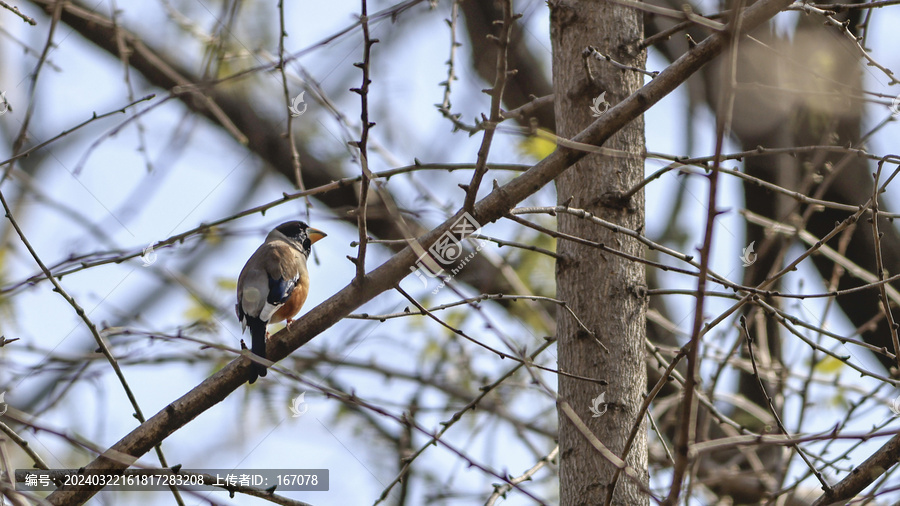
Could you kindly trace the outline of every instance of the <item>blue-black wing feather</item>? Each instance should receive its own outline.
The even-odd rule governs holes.
[[[251,349],[253,353],[262,358],[266,358],[266,340],[267,334],[265,322],[256,317],[246,316],[247,323],[250,329],[251,337]],[[265,366],[254,362],[251,366],[251,373],[249,383],[254,383],[258,376],[266,376],[267,370]]]
[[[284,304],[288,299],[291,293],[294,289],[296,285],[296,280],[290,279],[275,279],[269,276],[269,292],[267,297],[267,301],[269,304],[276,305]]]

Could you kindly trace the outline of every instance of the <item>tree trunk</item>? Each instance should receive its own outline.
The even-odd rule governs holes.
[[[560,371],[579,376],[606,379],[609,384],[604,386],[559,374],[559,392],[604,445],[621,457],[633,425],[640,425],[625,461],[647,480],[646,419],[636,420],[646,387],[644,352],[646,302],[644,265],[596,248],[560,239],[558,243],[557,292],[596,337],[582,330],[577,321],[562,307],[557,313],[558,361]],[[592,100],[605,91],[604,99],[613,106],[642,86],[643,76],[635,71],[618,69],[605,61],[589,60],[590,74],[585,70],[583,51],[590,45],[619,63],[644,69],[646,54],[629,51],[629,46],[640,40],[644,31],[641,12],[611,3],[582,0],[551,1],[551,31],[557,134],[569,139],[593,121]],[[633,154],[627,157],[588,156],[557,179],[558,202],[589,211],[600,218],[639,231],[644,225],[644,193],[635,194],[628,209],[609,208],[598,203],[598,197],[610,191],[628,189],[643,179],[644,120],[640,117],[606,142],[605,147]],[[603,505],[616,470],[583,436],[561,409],[559,419],[561,505]],[[644,256],[640,243],[569,214],[558,214],[558,231],[593,241],[634,256]],[[613,504],[638,505],[650,502],[640,485],[622,474],[616,485]],[[607,411],[598,417],[591,412],[592,400],[605,392]]]

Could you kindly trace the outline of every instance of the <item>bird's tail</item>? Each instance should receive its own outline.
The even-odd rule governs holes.
[[[252,342],[251,351],[256,355],[262,358],[266,358],[266,344],[267,330],[266,332],[267,323],[258,318],[246,316],[246,320],[250,330]],[[255,382],[258,376],[266,376],[267,372],[266,367],[253,361],[251,368],[252,373],[249,382],[251,384]]]

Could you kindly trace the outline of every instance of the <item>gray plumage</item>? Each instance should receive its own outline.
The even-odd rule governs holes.
[[[300,310],[307,297],[309,288],[309,277],[306,265],[312,243],[324,237],[324,233],[297,220],[281,224],[268,234],[265,241],[253,254],[244,267],[238,279],[236,313],[244,331],[250,326],[253,353],[266,359],[267,324],[285,320],[289,322]],[[254,363],[250,383],[255,382],[257,376],[266,376],[266,368],[260,364]]]

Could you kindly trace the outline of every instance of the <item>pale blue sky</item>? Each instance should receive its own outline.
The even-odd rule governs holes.
[[[260,162],[203,120],[192,123],[184,150],[168,169],[147,174],[133,125],[92,151],[79,176],[72,175],[94,140],[122,122],[123,115],[97,122],[53,146],[40,174],[41,189],[103,226],[119,247],[132,250],[220,217],[260,169]],[[393,477],[394,465],[378,465],[385,448],[369,447],[350,422],[332,423],[339,404],[308,390],[309,413],[293,419],[288,407],[295,391],[290,381],[270,373],[270,379],[283,385],[274,398],[262,398],[258,389],[243,388],[167,439],[163,446],[169,461],[189,468],[210,467],[209,462],[243,468],[331,468],[332,491],[285,494],[315,504],[368,504]],[[433,106],[443,95],[438,83],[446,78],[448,2],[440,2],[436,13],[418,5],[397,22],[417,25],[402,32],[385,20],[372,27],[375,38],[405,37],[390,53],[375,45],[372,96],[373,136],[392,156],[370,156],[373,171],[410,163],[413,157],[432,162],[472,162],[482,138],[451,130]],[[102,53],[61,24],[50,60],[63,71],[42,70],[31,139],[38,142],[97,113],[116,109],[128,102],[120,62]],[[159,287],[151,270],[175,269],[196,239],[180,247],[158,250],[158,261],[147,269],[137,259],[65,277],[62,283],[99,324],[113,319],[145,290]],[[241,329],[230,311],[235,294],[215,286],[218,279],[234,279],[269,227],[306,213],[301,200],[229,224],[231,229],[247,233],[224,241],[192,279],[223,308],[218,334],[203,337],[237,348]],[[80,382],[57,408],[40,417],[43,424],[82,434],[104,447],[112,444],[135,426],[119,383],[108,373],[95,382]],[[417,362],[425,333],[438,332],[434,326],[413,326],[399,319],[376,324],[347,319],[313,340],[312,349],[328,349],[357,361],[372,359],[399,369]],[[93,348],[92,340],[70,307],[44,283],[15,297],[15,320],[2,326],[5,334],[41,348],[74,353]],[[310,265],[313,282],[307,307],[313,307],[349,283],[354,271],[345,256],[355,254],[356,228],[338,222],[319,204],[311,210],[311,224],[328,232]],[[26,197],[20,223],[45,262],[53,263],[75,253],[91,252],[103,247],[60,213]],[[506,426],[498,430],[462,423],[448,433],[448,440],[486,463],[519,475],[535,460]],[[126,375],[147,417],[209,376],[206,368],[150,365],[126,368]],[[358,1],[287,3],[288,51],[303,49],[352,22]],[[141,34],[151,45],[190,56],[199,54],[200,42],[184,37],[164,19],[159,2],[121,3],[123,25]],[[647,150],[684,154],[684,93],[681,88],[646,113]],[[1,37],[0,87],[16,111],[0,117],[0,129],[17,132],[27,103],[27,75],[35,63]],[[349,64],[360,59],[360,36],[356,31],[328,49],[314,52],[299,61],[327,88],[347,74],[358,84],[359,72]],[[740,280],[743,222],[734,210],[717,221],[714,269],[734,280]],[[355,370],[337,368],[334,376],[362,397],[392,408],[413,394],[409,384],[396,381],[383,383]],[[342,156],[345,171],[356,174],[335,121],[312,102],[307,113],[296,121],[301,130],[315,133],[320,151]],[[466,120],[487,109],[490,98],[479,91],[486,85],[470,71],[468,47],[458,50],[460,78],[453,93],[454,108]],[[146,115],[149,154],[156,163],[185,112],[180,103],[171,101]],[[885,9],[873,17],[870,44],[879,62],[900,69],[900,56],[887,48],[900,47],[896,9]],[[445,449],[433,448],[424,459],[429,469],[452,470],[453,483],[488,494],[495,480],[465,466]],[[142,314],[135,326],[163,330],[186,324],[187,291],[175,290],[171,300]],[[652,238],[666,221],[674,184],[686,180],[670,174],[647,187],[647,229]],[[278,40],[251,40],[260,23],[277,33],[277,19],[272,3],[246,6],[248,28],[235,34],[246,48],[276,50]],[[459,207],[463,196],[456,183],[468,181],[469,174],[414,176],[441,204]],[[517,9],[526,13],[529,46],[549,49],[547,9],[542,0],[517,2]],[[36,49],[42,45],[49,22],[26,3],[22,10],[39,18],[34,29],[0,11],[5,28]],[[445,216],[438,206],[413,200],[418,188],[399,176],[388,183],[402,204],[422,209],[425,222],[439,223]],[[196,345],[140,341],[116,350],[136,356],[195,352]],[[706,184],[692,177],[683,222],[700,223],[705,216]],[[530,163],[518,148],[520,138],[504,134],[494,140],[491,161]],[[52,467],[81,466],[85,462],[58,462],[51,457],[69,453],[56,436],[28,435]],[[274,200],[293,187],[279,175],[270,175],[247,207]],[[699,112],[692,155],[712,153],[711,115]],[[546,409],[548,399],[524,383],[511,410]],[[4,266],[8,282],[38,272],[33,262],[20,251]],[[395,293],[382,295],[359,310],[378,314],[400,310],[407,304]],[[522,325],[488,306],[487,313],[532,349],[541,338],[521,332]],[[179,2],[202,29],[210,26],[217,8],[201,3]],[[892,123],[873,138],[871,152],[890,153],[900,127]],[[282,89],[275,73],[250,94],[275,105]],[[41,386],[43,378],[30,378],[6,388],[10,405]],[[738,183],[725,176],[719,206],[738,208],[741,202]],[[358,96],[342,90],[331,97],[352,120],[358,120]],[[511,365],[479,357],[477,367],[493,378]],[[487,234],[514,238],[521,230],[503,222],[484,227]],[[696,279],[664,273],[660,278],[670,287],[695,288]],[[802,270],[788,280],[791,287],[805,279],[804,291],[817,291],[816,276]],[[878,74],[869,70],[867,86],[873,91],[895,94]],[[686,296],[672,314],[683,314],[680,327],[689,329],[692,308]],[[168,494],[129,496],[143,504],[169,504]],[[165,96],[134,76],[137,96],[157,92],[156,104]],[[386,250],[370,249],[369,268],[388,258]],[[556,199],[547,188],[529,201],[548,205]],[[666,62],[651,50],[647,68],[660,71]],[[425,411],[419,422],[433,428],[443,417]],[[725,302],[710,299],[706,311],[712,316],[728,306]],[[889,114],[887,108],[869,105],[873,123]],[[701,227],[686,226],[694,246],[701,243]],[[424,406],[440,406],[444,397],[430,394],[421,400]],[[402,285],[423,296],[418,280],[410,275]],[[841,418],[823,409],[820,429]],[[821,315],[820,301],[803,301],[803,309]],[[41,353],[17,353],[17,360],[40,362]],[[530,504],[514,492],[504,504]],[[830,318],[837,331],[848,332],[842,318]],[[464,326],[477,333],[482,322],[473,317]],[[254,499],[238,496],[232,504],[260,504]],[[790,13],[778,15],[783,27],[797,15]],[[434,301],[452,300],[452,293],[446,289]],[[554,496],[537,486],[531,490],[546,499]],[[0,159],[9,156],[9,146],[0,146]],[[648,174],[662,165],[648,160]],[[19,182],[10,181],[3,190],[18,189]],[[413,491],[417,498],[439,489]],[[369,7],[373,12],[388,4],[378,2]],[[10,378],[0,370],[0,386]],[[511,174],[488,175],[505,181]],[[224,492],[213,498],[229,503]],[[506,252],[488,245],[493,255]],[[155,455],[141,459],[155,465]],[[291,93],[304,89],[295,82]]]

